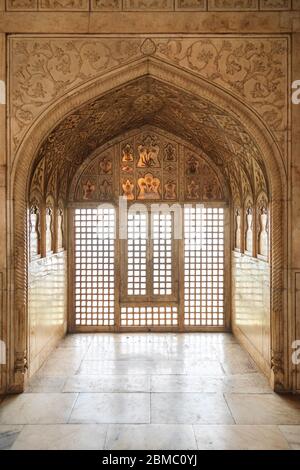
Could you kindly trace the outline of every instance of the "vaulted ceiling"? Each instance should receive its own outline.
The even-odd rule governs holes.
[[[57,125],[42,144],[36,160],[36,165],[43,165],[45,175],[44,192],[46,196],[55,179],[58,192],[62,197],[67,198],[67,190],[79,165],[97,148],[123,133],[147,124],[155,126],[176,135],[205,152],[212,161],[220,168],[227,180],[233,196],[235,200],[244,199],[249,195],[256,195],[262,190],[267,191],[266,171],[257,145],[242,124],[229,112],[216,106],[210,102],[194,96],[183,90],[147,76],[145,76],[94,100],[75,110]]]

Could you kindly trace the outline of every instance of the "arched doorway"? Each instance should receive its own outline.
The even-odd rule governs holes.
[[[52,159],[57,174],[61,179],[73,167],[74,159],[79,166],[98,147],[107,143],[112,137],[128,130],[149,124],[174,134],[208,155],[215,166],[222,166],[230,186],[232,211],[231,219],[236,228],[231,231],[232,247],[265,255],[265,227],[269,224],[271,255],[271,361],[270,368],[275,389],[287,388],[286,346],[282,332],[284,323],[282,290],[283,282],[283,222],[284,212],[279,158],[277,149],[268,132],[256,115],[236,99],[209,83],[154,60],[146,59],[115,75],[94,82],[69,96],[42,117],[20,148],[20,158],[16,159],[14,186],[12,190],[14,228],[12,241],[16,255],[16,261],[13,275],[16,301],[13,307],[15,343],[10,347],[11,381],[11,390],[22,390],[24,366],[26,360],[27,326],[27,230],[29,202],[24,195],[29,194],[30,177],[44,156]],[[66,201],[67,178],[57,198]],[[259,210],[257,205],[260,200],[267,201],[262,207],[258,225]],[[270,211],[268,222],[264,221],[269,207]],[[252,230],[253,245],[249,244]],[[82,140],[79,146],[78,137]]]

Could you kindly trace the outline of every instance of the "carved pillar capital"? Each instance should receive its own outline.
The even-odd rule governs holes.
[[[283,352],[279,352],[272,351],[271,354],[271,361],[272,379],[272,383],[274,390],[279,392],[285,390],[284,379],[284,373],[283,356]]]
[[[15,363],[14,367],[15,373],[18,373],[25,374],[26,371],[28,367],[27,358],[27,351],[25,350],[23,351],[16,351],[15,354]]]

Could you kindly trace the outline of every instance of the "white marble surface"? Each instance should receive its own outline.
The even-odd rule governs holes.
[[[72,411],[70,418],[70,423],[150,423],[150,394],[140,393],[81,393]]]
[[[7,397],[0,405],[0,424],[47,424],[66,423],[70,416],[73,407],[77,398],[77,393],[71,393],[66,394],[58,393],[25,393],[21,395]]]
[[[150,376],[146,375],[108,375],[98,376],[93,375],[87,376],[81,375],[77,375],[68,378],[65,382],[63,389],[63,392],[100,392],[113,393],[117,392],[121,393],[128,392],[150,392]]]
[[[282,396],[274,394],[236,394],[225,394],[226,399],[235,420],[237,424],[300,424],[300,397],[294,397]]]
[[[159,425],[152,424],[148,425],[109,425],[106,443],[106,449],[113,450],[133,450],[137,449],[152,450],[181,450],[188,450],[197,449],[197,446],[193,429],[191,425]]]
[[[137,360],[133,359],[127,360],[104,361],[90,360],[83,360],[77,374],[84,375],[106,375],[110,374],[121,375],[127,374],[134,375],[169,374],[185,374],[186,370],[183,361],[167,360]]]
[[[24,426],[18,425],[0,425],[0,450],[9,450],[12,446],[19,434],[22,430]]]
[[[229,425],[215,425],[203,426],[194,426],[194,428],[198,449],[203,450],[282,450],[289,449],[288,442],[276,426]]]
[[[27,449],[167,449],[207,449],[283,449],[300,447],[300,398],[276,395],[271,390],[265,377],[257,370],[248,354],[244,351],[231,334],[212,333],[170,334],[113,334],[71,334],[61,341],[48,360],[29,382],[23,395],[9,397],[0,403],[0,448]]]
[[[27,385],[25,389],[25,393],[57,393],[62,391],[66,380],[66,376],[44,376],[37,372],[30,380]]]
[[[107,425],[95,425],[91,424],[87,425],[65,424],[60,424],[56,425],[26,425],[17,437],[12,447],[12,450],[99,450],[104,449],[104,445],[107,431]]]
[[[162,423],[199,424],[225,423],[229,424],[234,423],[230,410],[222,394],[212,393],[180,393],[175,392],[171,393],[153,393],[151,396],[151,423]]]
[[[296,450],[300,450],[300,425],[287,425],[285,426],[279,426],[280,431],[282,432],[289,444],[291,449]]]

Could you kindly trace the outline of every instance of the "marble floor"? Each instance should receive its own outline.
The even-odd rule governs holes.
[[[266,380],[249,357],[231,334],[212,333],[168,334],[105,334],[72,334],[63,339],[43,366],[33,377],[22,395],[6,397],[0,404],[0,449],[195,449],[300,449],[300,397],[280,396],[272,392]]]

